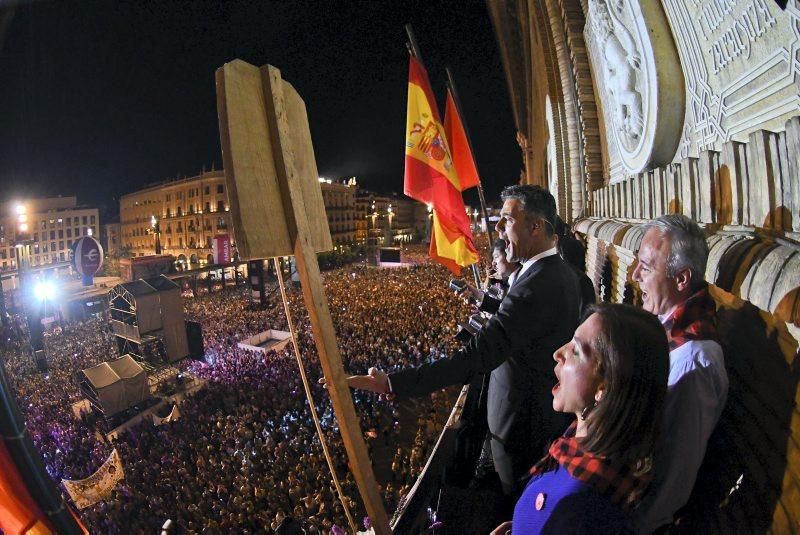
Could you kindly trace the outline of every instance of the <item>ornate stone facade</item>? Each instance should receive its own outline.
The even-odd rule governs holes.
[[[800,12],[795,2],[790,1],[785,11],[774,0],[663,0],[664,7],[677,43],[686,82],[686,119],[676,160],[687,157],[696,157],[705,149],[719,150],[725,141],[746,141],[749,133],[758,129],[779,130],[787,119],[800,111],[800,62]]]
[[[695,514],[687,530],[695,532],[793,532],[800,523],[800,414],[797,410],[800,333],[800,49],[800,9],[795,1],[748,0],[489,0],[490,12],[495,23],[519,125],[524,124],[525,152],[544,173],[546,181],[528,168],[527,182],[548,184],[558,200],[559,212],[587,242],[586,268],[601,301],[639,303],[638,289],[631,278],[646,221],[667,213],[682,213],[698,221],[708,235],[710,254],[706,275],[716,299],[731,386],[728,404],[715,434],[723,437],[722,468],[715,478],[702,478],[723,489],[726,498]],[[509,49],[516,42],[527,46],[526,76],[520,76]],[[518,40],[504,40],[499,34],[502,27]]]

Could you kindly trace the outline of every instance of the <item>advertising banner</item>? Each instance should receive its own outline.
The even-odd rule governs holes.
[[[231,262],[231,244],[229,234],[221,234],[213,237],[212,240],[212,245],[214,264],[227,264]]]

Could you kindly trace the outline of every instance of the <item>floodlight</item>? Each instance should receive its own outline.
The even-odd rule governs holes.
[[[27,222],[20,222],[18,228],[19,228],[19,232],[24,233],[28,232],[29,227]]]
[[[15,206],[15,210],[18,215],[24,214],[26,211],[26,207],[22,204],[20,203]]]
[[[34,288],[34,295],[39,301],[52,300],[55,296],[55,286],[52,281],[46,280],[47,281],[42,281],[36,284]]]

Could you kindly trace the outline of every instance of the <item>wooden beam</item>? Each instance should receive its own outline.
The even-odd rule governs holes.
[[[287,240],[295,256],[304,298],[321,364],[352,471],[368,514],[377,534],[391,534],[389,522],[367,452],[342,363],[316,256],[319,246],[330,238],[316,174],[316,167],[304,103],[293,87],[282,79],[279,70],[271,66],[264,66],[259,70],[238,60],[217,70],[218,108],[223,155],[230,194],[238,196],[243,212],[248,205],[257,207],[266,224],[259,229],[238,212],[237,202],[231,201],[234,220],[241,223],[250,235],[242,238],[237,227],[237,238],[247,245],[250,257],[255,258],[279,255],[265,253],[282,249]],[[285,236],[261,237],[252,234],[263,234],[268,228]],[[257,85],[260,94],[253,94]]]

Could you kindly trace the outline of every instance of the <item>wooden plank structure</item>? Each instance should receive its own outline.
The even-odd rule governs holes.
[[[316,257],[316,252],[333,249],[320,188],[304,102],[294,88],[281,78],[280,70],[271,66],[257,67],[236,59],[216,71],[217,98],[222,150],[232,214],[240,253],[245,260],[294,255],[313,334],[343,440],[361,497],[377,534],[390,533],[389,522],[367,452],[344,371]]]

